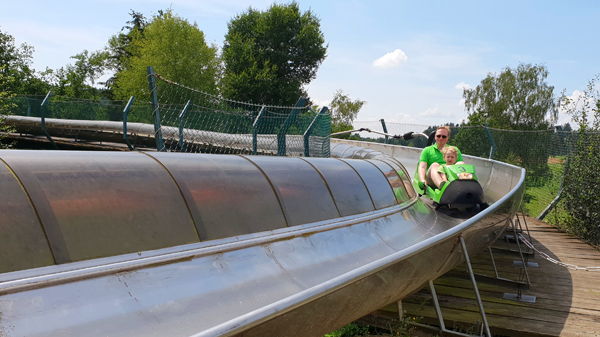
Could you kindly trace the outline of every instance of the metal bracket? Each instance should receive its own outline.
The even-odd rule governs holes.
[[[534,296],[528,295],[524,295],[519,292],[520,293],[515,294],[511,293],[504,293],[502,298],[506,300],[510,300],[522,302],[531,303],[535,303],[536,301],[536,297]]]
[[[535,252],[520,252],[517,250],[501,248],[502,247],[489,247],[492,249],[496,252],[497,255],[520,257],[521,254],[527,257],[528,258],[532,257],[531,258],[535,257]]]
[[[479,284],[480,283],[497,286],[510,289],[521,290],[526,290],[526,291],[530,289],[530,285],[525,282],[511,280],[511,279],[502,278],[497,275],[495,277],[476,273],[475,278]],[[456,278],[469,280],[470,276],[466,273],[464,274],[452,274],[451,277]]]
[[[528,268],[537,268],[539,267],[538,263],[534,262],[529,262],[529,261],[524,265]],[[523,265],[522,261],[513,261],[513,265],[516,267],[522,267]]]

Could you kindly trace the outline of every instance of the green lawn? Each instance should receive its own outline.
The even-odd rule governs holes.
[[[526,179],[526,184],[524,202],[524,209],[530,216],[537,217],[552,201],[557,196],[562,178],[564,163],[552,163],[548,165],[549,170],[545,178],[530,183],[531,179]]]

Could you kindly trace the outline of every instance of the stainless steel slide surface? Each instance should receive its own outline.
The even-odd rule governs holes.
[[[459,264],[463,259],[458,240],[462,235],[472,256],[491,244],[501,233],[521,202],[525,170],[511,165],[465,156],[467,161],[475,165],[491,207],[469,218],[437,212],[417,197],[409,181],[421,150],[387,145],[346,141],[332,143],[332,158],[301,158],[171,153],[47,151],[0,151],[0,306],[0,336],[320,336],[407,295]]]

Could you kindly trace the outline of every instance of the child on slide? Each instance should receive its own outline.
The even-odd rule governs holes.
[[[439,189],[441,190],[443,187],[448,181],[447,177],[445,173],[445,167],[447,166],[456,164],[456,163],[458,156],[458,152],[456,148],[454,147],[447,146],[442,149],[442,153],[447,164],[443,164],[439,166],[438,172],[442,178],[442,182],[440,184]]]

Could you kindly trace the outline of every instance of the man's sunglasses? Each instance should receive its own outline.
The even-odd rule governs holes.
[[[445,135],[436,135],[437,138],[443,138],[444,139],[448,137]]]

